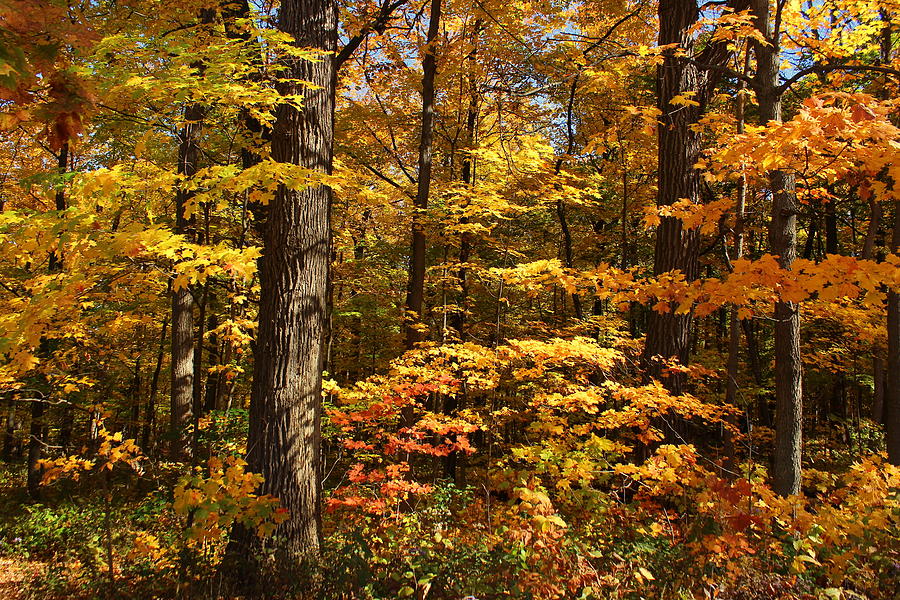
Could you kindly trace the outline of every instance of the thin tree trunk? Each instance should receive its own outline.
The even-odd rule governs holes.
[[[155,425],[156,417],[156,402],[159,386],[159,380],[161,373],[164,356],[167,337],[168,317],[163,320],[160,337],[160,342],[153,373],[151,380],[149,393],[145,409],[145,414],[141,434],[141,446],[145,453],[149,452],[151,436]]]
[[[739,368],[739,354],[740,350],[741,326],[737,308],[733,306],[730,312],[726,392],[725,403],[734,405],[737,399]],[[747,181],[746,176],[742,176],[738,189],[735,211],[734,242],[734,255],[736,260],[743,258],[744,244],[744,218],[747,190]],[[745,85],[742,80],[736,100],[736,106],[737,134],[743,134],[745,123]],[[749,52],[744,64],[744,72],[746,72],[749,61]]]
[[[222,351],[218,336],[211,332],[209,340],[209,365],[210,369],[215,369],[208,375],[205,390],[205,395],[203,404],[205,413],[220,409],[219,401],[221,397],[221,382],[222,376],[219,368],[222,364]],[[213,312],[208,319],[207,331],[214,332],[218,325],[218,318]]]
[[[27,490],[32,500],[39,501],[41,496],[40,491],[40,485],[42,474],[42,469],[39,463],[42,457],[44,443],[43,439],[44,425],[44,403],[40,400],[36,400],[31,403],[31,419],[29,429],[29,437],[27,467]]]
[[[464,184],[471,186],[475,184],[474,161],[470,151],[474,148],[477,123],[479,97],[474,73],[477,57],[478,37],[484,24],[479,18],[475,23],[472,38],[473,48],[466,58],[471,68],[468,79],[469,99],[466,116],[466,151],[461,170],[461,177]],[[460,237],[458,280],[460,288],[456,304],[456,308],[452,316],[452,324],[461,342],[465,342],[467,338],[465,322],[469,291],[466,265],[470,257],[471,247],[470,235],[464,231]],[[451,451],[445,459],[443,464],[445,477],[459,486],[463,485],[464,471],[459,465],[460,457],[458,451]],[[451,394],[447,396],[444,406],[445,414],[452,415],[468,404],[467,386],[464,381],[458,395]],[[469,223],[465,216],[460,219],[462,224]]]
[[[575,145],[574,116],[574,102],[579,80],[577,73],[571,83],[568,97],[566,115],[566,128],[567,136],[566,157],[560,157],[556,162],[554,171],[555,175],[559,175],[565,159],[571,156],[574,151]],[[558,197],[556,204],[556,213],[561,229],[564,264],[567,269],[572,269],[574,265],[573,254],[573,244],[571,232],[566,213],[566,209],[563,197]],[[577,292],[572,294],[573,310],[577,319],[582,320],[584,315],[580,297]]]
[[[900,295],[892,288],[887,295],[887,344],[888,348],[887,363],[887,379],[884,394],[883,411],[886,443],[889,461],[895,465],[900,465]],[[900,202],[895,202],[894,207],[895,219],[891,247],[891,253],[900,254]]]
[[[839,254],[838,227],[837,214],[833,196],[829,198],[825,206],[825,218],[826,254]]]
[[[2,457],[4,461],[9,462],[12,457],[13,449],[15,442],[15,432],[17,428],[16,415],[16,401],[10,393],[7,399],[8,403],[7,416],[5,426],[2,453]]]
[[[483,26],[482,19],[477,19],[474,25],[473,38],[473,48],[467,56],[467,60],[470,66],[470,72],[468,76],[469,100],[466,116],[466,136],[465,140],[466,152],[461,169],[461,178],[464,184],[471,187],[475,182],[475,163],[470,151],[474,150],[478,115],[479,96],[474,71],[477,58],[478,38]],[[451,323],[461,341],[465,341],[467,337],[465,325],[469,291],[468,272],[467,264],[471,253],[471,235],[464,231],[460,235],[460,245],[458,257],[459,267],[457,276],[460,289]],[[462,225],[468,224],[468,217],[463,216],[459,219]]]
[[[417,194],[414,203],[414,210],[412,218],[412,236],[410,258],[409,278],[406,301],[406,348],[411,349],[419,342],[425,339],[423,316],[425,272],[427,267],[426,260],[426,240],[423,222],[428,205],[431,183],[433,144],[434,102],[435,91],[434,83],[437,70],[436,59],[436,49],[441,13],[441,0],[431,0],[431,10],[423,60],[421,129],[419,150]]]
[[[32,403],[29,436],[27,464],[27,490],[31,498],[37,502],[40,498],[40,485],[42,470],[39,464],[42,457],[45,444],[45,425],[44,421],[45,409],[43,401],[37,400]],[[48,272],[53,273],[61,271],[63,266],[63,257],[61,247],[50,252],[48,264]],[[68,168],[69,150],[69,143],[64,141],[57,156],[57,168],[60,175],[65,174]],[[55,195],[55,210],[61,212],[66,210],[67,205],[64,187],[61,184]],[[41,338],[39,353],[47,358],[51,352],[47,338]],[[47,389],[51,387],[48,380]]]
[[[800,354],[800,306],[792,302],[780,301],[775,304],[774,327],[776,417],[776,433],[773,472],[773,489],[780,495],[796,494],[800,490],[802,449],[802,366]],[[756,82],[760,124],[781,120],[781,93],[778,89],[779,31],[774,29],[770,20],[769,0],[752,0],[757,29],[764,32],[769,44],[754,43],[754,50],[757,60]],[[789,270],[797,254],[797,215],[799,211],[794,176],[787,172],[775,170],[768,173],[769,185],[772,196],[772,210],[769,231],[769,246],[782,268]]]

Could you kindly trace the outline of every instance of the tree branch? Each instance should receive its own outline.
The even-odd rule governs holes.
[[[877,72],[891,75],[900,79],[900,71],[889,67],[873,65],[851,65],[825,64],[823,65],[817,65],[800,70],[775,89],[778,94],[782,94],[788,90],[792,85],[804,77],[811,74],[816,74],[820,75],[835,71],[864,72]]]
[[[369,22],[364,25],[357,35],[353,36],[337,55],[335,59],[335,68],[339,69],[343,63],[347,61],[353,53],[371,32],[383,33],[388,23],[393,17],[393,11],[405,4],[407,0],[396,0],[392,3],[385,0],[376,16]]]

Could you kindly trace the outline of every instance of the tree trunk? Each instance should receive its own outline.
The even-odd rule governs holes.
[[[189,287],[172,288],[171,329],[171,363],[170,416],[171,456],[177,459],[188,451],[188,440],[185,431],[193,416],[194,378],[194,352],[193,315],[194,299]],[[200,105],[191,105],[185,111],[185,124],[180,133],[178,164],[178,173],[186,177],[196,175],[199,150],[197,139],[205,111]],[[189,240],[194,240],[193,230],[196,218],[186,216],[186,208],[193,192],[180,188],[176,193],[176,212],[175,233],[183,235]]]
[[[276,495],[290,517],[276,529],[276,567],[285,573],[304,560],[317,556],[320,543],[320,431],[322,368],[331,239],[330,222],[332,191],[328,186],[314,184],[300,190],[280,186],[269,207],[260,267],[259,327],[255,347],[248,444],[248,467],[265,478],[259,493]],[[271,153],[276,162],[299,165],[321,174],[331,173],[336,76],[333,56],[327,55],[318,61],[284,58],[282,75],[291,79],[279,81],[278,90],[283,95],[301,95],[302,110],[286,104],[277,106]],[[337,12],[334,0],[287,0],[282,3],[277,27],[294,36],[297,46],[335,52],[337,39]],[[254,531],[237,530],[235,549],[246,560],[259,543]],[[265,585],[262,563],[255,563],[242,585],[257,589]]]
[[[884,392],[883,413],[888,460],[895,465],[900,465],[900,295],[893,289],[888,291],[887,298],[887,344],[888,348],[887,365],[887,379]],[[892,254],[900,254],[900,202],[895,202],[894,208],[895,218],[891,247]]]
[[[556,162],[554,172],[558,176],[565,160],[573,154],[575,146],[574,115],[574,104],[579,78],[577,73],[571,84],[567,103],[566,118],[567,145],[565,157],[560,157]],[[573,248],[573,242],[570,228],[567,217],[565,203],[562,197],[558,197],[556,204],[556,212],[562,235],[562,250],[564,265],[567,269],[574,269]],[[572,293],[573,310],[577,319],[582,320],[584,316],[581,300],[577,293]]]
[[[738,316],[738,307],[732,307],[729,320],[729,335],[726,392],[725,403],[734,405],[737,399],[739,368],[739,360],[741,329],[741,321]],[[735,208],[734,245],[734,251],[735,259],[742,259],[744,249],[744,218],[747,190],[747,176],[742,176],[738,189],[737,200]],[[735,110],[737,123],[737,134],[743,134],[745,123],[745,85],[742,81],[736,100]],[[744,63],[745,71],[749,60],[749,53]]]
[[[40,498],[40,486],[42,470],[39,464],[42,457],[45,444],[45,425],[44,421],[45,409],[43,401],[37,400],[32,403],[27,462],[27,490],[31,498],[37,502]],[[61,247],[50,252],[48,263],[48,272],[53,273],[61,271],[63,267],[63,257]],[[57,156],[57,168],[60,175],[65,174],[68,168],[69,152],[70,148],[68,142],[64,142],[61,147]],[[65,191],[61,184],[55,195],[55,209],[59,212],[66,210],[67,206]],[[42,336],[40,343],[39,353],[46,360],[52,352],[48,339]],[[51,386],[47,380],[48,394]]]
[[[142,426],[140,443],[144,453],[149,453],[151,436],[154,428],[156,416],[156,400],[158,392],[159,382],[165,350],[165,343],[167,338],[168,316],[163,321],[160,337],[160,342],[153,373],[150,384],[150,388],[145,410],[145,416]]]
[[[220,409],[221,387],[221,372],[218,368],[222,365],[222,350],[218,337],[215,333],[211,333],[209,341],[209,365],[210,369],[215,369],[208,375],[205,390],[205,395],[203,403],[205,413]],[[218,326],[218,319],[215,313],[210,313],[208,320],[207,331],[213,332]]]
[[[432,169],[435,78],[437,69],[435,53],[441,14],[441,0],[431,0],[431,10],[423,60],[421,130],[418,163],[418,176],[417,191],[412,218],[412,236],[410,256],[409,278],[406,301],[406,348],[410,349],[425,338],[423,319],[424,287],[426,267],[426,241],[423,221],[427,210],[430,191]]]
[[[31,403],[31,420],[29,428],[29,436],[27,466],[27,490],[32,500],[40,501],[40,486],[42,475],[42,470],[39,464],[43,454],[44,406],[43,400],[36,400]]]
[[[800,354],[800,312],[797,303],[781,301],[775,304],[774,325],[776,418],[776,433],[773,472],[773,488],[780,496],[799,493],[801,478],[802,439],[802,366]],[[760,124],[781,120],[781,93],[778,89],[779,31],[774,31],[769,16],[769,0],[753,0],[753,13],[756,19],[756,27],[765,34],[768,44],[754,43],[754,49],[757,59],[756,81]],[[769,185],[772,196],[772,210],[769,231],[769,243],[772,253],[777,255],[781,268],[790,269],[797,253],[797,216],[799,208],[795,192],[795,180],[792,174],[778,170],[768,172]]]
[[[478,41],[483,25],[481,18],[475,21],[472,37],[473,48],[466,57],[470,67],[470,72],[468,76],[469,100],[466,116],[465,142],[466,150],[461,169],[461,178],[464,184],[471,187],[475,182],[475,166],[471,151],[475,146],[475,142],[479,105],[479,96],[474,74],[477,57]],[[460,341],[466,341],[467,337],[465,325],[469,291],[468,270],[467,265],[471,252],[471,235],[465,231],[460,234],[460,245],[458,259],[460,265],[457,276],[460,289],[456,303],[456,309],[451,318],[451,324],[456,331]],[[459,219],[462,225],[468,224],[468,217],[463,216]]]
[[[15,433],[17,429],[16,412],[16,401],[10,393],[8,396],[8,403],[7,416],[5,425],[4,436],[2,451],[2,459],[7,462],[11,460],[15,443]]]
[[[701,136],[691,126],[697,123],[703,112],[701,106],[672,105],[671,101],[677,96],[693,93],[691,100],[706,104],[699,96],[702,92],[701,74],[697,67],[679,58],[674,50],[666,50],[657,72],[657,104],[662,113],[658,130],[658,186],[657,203],[659,207],[668,206],[682,199],[699,202],[700,174],[694,166],[700,158]],[[664,374],[664,360],[675,358],[682,364],[688,364],[690,345],[691,313],[675,314],[674,306],[668,313],[650,311],[647,334],[642,360],[647,376],[661,380],[672,393],[681,394],[685,380],[683,374]],[[657,229],[654,258],[654,274],[658,275],[675,270],[681,271],[688,281],[697,279],[699,267],[700,238],[698,229],[684,229],[682,220],[672,217],[663,217]],[[693,58],[694,39],[691,29],[700,16],[695,0],[661,0],[659,4],[659,45],[677,44],[689,56]]]

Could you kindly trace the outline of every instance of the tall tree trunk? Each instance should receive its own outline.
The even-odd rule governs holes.
[[[12,394],[9,394],[7,399],[8,403],[7,414],[5,425],[2,452],[2,459],[7,462],[11,460],[15,443],[15,433],[17,429],[16,412],[16,402]]]
[[[566,156],[557,159],[554,171],[555,175],[559,175],[565,160],[573,154],[575,146],[574,113],[574,102],[579,80],[577,73],[570,86],[566,114],[566,129],[567,135]],[[562,245],[564,265],[567,269],[572,269],[574,265],[573,254],[573,242],[570,228],[567,217],[565,203],[562,197],[558,197],[556,204],[556,212],[562,235]],[[577,319],[582,320],[584,315],[580,297],[577,292],[572,294],[573,310]]]
[[[734,405],[737,399],[739,368],[739,359],[741,331],[741,321],[738,316],[738,308],[733,306],[730,312],[729,323],[729,335],[726,392],[725,403]],[[744,218],[747,190],[747,178],[743,175],[738,187],[735,211],[734,242],[734,253],[735,259],[742,259],[744,250]],[[743,134],[745,125],[745,85],[742,80],[736,100],[735,113],[737,124],[737,134]],[[746,72],[749,61],[749,52],[744,64],[744,72]]]
[[[662,113],[658,130],[658,183],[657,206],[668,206],[683,198],[698,203],[700,194],[700,173],[694,166],[700,157],[701,145],[700,133],[693,128],[702,114],[702,106],[673,105],[671,101],[677,96],[692,95],[691,101],[706,103],[699,95],[701,91],[701,74],[697,67],[679,58],[675,49],[664,51],[663,62],[657,69],[657,106]],[[691,313],[676,314],[673,307],[667,314],[650,310],[647,334],[642,360],[647,376],[661,380],[670,391],[679,395],[683,390],[684,374],[664,374],[664,360],[674,358],[684,365],[689,361]],[[698,229],[685,229],[681,220],[673,217],[663,217],[657,229],[654,256],[654,274],[658,275],[675,270],[681,271],[689,282],[698,277],[700,240]],[[675,44],[689,57],[694,58],[694,35],[691,30],[699,18],[699,11],[695,0],[661,0],[659,4],[659,46]]]
[[[792,302],[780,301],[775,304],[774,325],[776,418],[776,433],[773,472],[773,488],[780,496],[799,493],[801,478],[802,441],[802,366],[800,354],[800,317],[799,306]],[[769,0],[753,0],[753,13],[756,19],[756,26],[765,36],[769,44],[754,43],[754,50],[757,60],[756,82],[760,124],[781,120],[781,93],[778,89],[780,32],[775,30],[770,19]],[[797,253],[797,215],[799,211],[794,176],[787,172],[775,170],[768,173],[770,191],[772,195],[772,210],[769,231],[769,246],[782,268],[790,269]]]
[[[193,325],[194,296],[187,286],[172,288],[171,327],[171,362],[170,417],[171,455],[175,458],[183,456],[188,450],[188,440],[185,431],[193,415],[194,377],[194,359],[195,355]],[[180,133],[178,164],[178,173],[186,177],[195,175],[198,168],[198,136],[206,110],[198,105],[191,105],[185,111],[185,124]],[[175,233],[183,235],[191,242],[195,239],[193,230],[196,222],[195,217],[186,215],[186,207],[194,192],[181,188],[176,193],[176,214]]]
[[[42,470],[39,464],[42,457],[45,444],[45,407],[42,400],[36,400],[32,403],[27,462],[27,490],[31,498],[36,501],[40,499],[40,485]],[[70,144],[66,141],[62,145],[57,156],[57,168],[60,175],[66,174],[68,167]],[[63,266],[63,257],[61,247],[50,252],[48,263],[48,269],[51,274],[61,271]],[[61,212],[67,210],[67,205],[64,187],[60,181],[60,186],[55,195],[55,210]],[[47,358],[52,352],[47,338],[41,338],[39,350],[39,354]],[[47,385],[48,394],[51,387],[48,380]]]
[[[887,338],[888,354],[886,363],[887,373],[887,379],[884,391],[883,412],[888,459],[893,465],[900,465],[900,294],[891,288],[887,295]],[[900,202],[895,202],[894,209],[894,225],[891,246],[891,253],[900,254]]]
[[[320,543],[320,432],[322,371],[331,239],[330,222],[332,191],[327,185],[314,184],[300,190],[280,186],[269,207],[260,267],[259,325],[255,348],[248,445],[249,468],[265,477],[260,492],[277,496],[290,517],[276,529],[276,557],[278,572],[287,573],[291,566],[318,554]],[[283,103],[276,108],[276,120],[272,135],[272,156],[276,162],[299,165],[321,174],[331,174],[336,76],[333,57],[327,54],[317,61],[285,57],[282,64],[282,75],[287,78],[278,83],[279,94],[302,96],[302,109]],[[297,47],[318,49],[329,54],[337,49],[337,9],[334,0],[284,0],[281,5],[277,28],[294,36]],[[238,530],[232,552],[240,552],[246,560],[259,542],[254,531]],[[265,585],[262,563],[254,565],[242,585],[260,589]]]
[[[466,116],[465,140],[466,154],[463,159],[461,170],[461,178],[464,184],[471,187],[475,182],[475,164],[471,152],[475,146],[475,142],[479,105],[479,95],[474,71],[477,59],[478,39],[483,27],[482,19],[477,19],[474,25],[472,40],[473,47],[466,58],[469,65],[468,83],[469,99]],[[471,252],[471,235],[464,231],[460,235],[460,245],[458,257],[459,266],[457,275],[459,287],[459,292],[456,303],[456,309],[451,317],[451,324],[456,331],[460,341],[465,341],[467,337],[465,325],[469,291],[468,270],[467,265]],[[459,219],[462,225],[468,224],[468,217],[463,216]]]
[[[163,320],[160,336],[160,341],[153,373],[150,384],[150,388],[145,409],[145,415],[142,427],[140,441],[141,447],[145,453],[149,453],[151,436],[154,428],[156,417],[156,402],[159,386],[159,379],[161,374],[167,337],[168,317]]]
[[[472,187],[475,183],[474,161],[470,151],[474,148],[478,114],[479,96],[474,73],[477,59],[478,39],[484,23],[479,19],[475,22],[472,37],[473,48],[467,56],[467,61],[470,67],[468,78],[469,101],[466,114],[466,125],[465,134],[466,154],[463,160],[461,171],[461,178],[464,184]],[[451,318],[451,323],[462,343],[468,338],[465,323],[469,290],[467,263],[471,252],[471,241],[468,232],[462,232],[460,238],[458,280],[460,288],[456,303],[456,307]],[[451,451],[445,459],[443,464],[445,477],[459,486],[463,485],[464,474],[463,469],[459,468],[459,452]],[[458,395],[451,394],[445,399],[444,410],[446,414],[451,415],[468,404],[467,384],[464,381]],[[468,222],[468,218],[464,216],[459,221],[464,224]]]
[[[427,267],[426,260],[426,240],[423,222],[428,205],[431,183],[433,144],[434,102],[435,91],[434,83],[437,70],[436,59],[436,47],[439,30],[441,11],[441,0],[431,0],[431,9],[423,59],[421,130],[418,163],[418,176],[417,191],[412,219],[412,235],[410,257],[409,278],[406,301],[406,348],[411,349],[419,342],[425,339],[423,316],[425,272]]]
[[[29,438],[27,464],[27,490],[31,498],[36,501],[41,500],[40,487],[42,472],[39,462],[42,457],[44,444],[43,440],[44,424],[44,401],[36,400],[31,403],[31,419],[29,429]]]

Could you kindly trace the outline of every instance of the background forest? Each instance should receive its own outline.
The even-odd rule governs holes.
[[[0,22],[0,596],[12,598],[535,598],[900,599],[900,3],[895,0],[262,0],[1,0]]]

